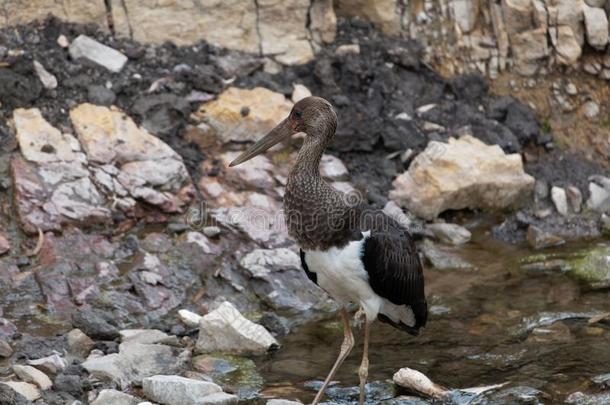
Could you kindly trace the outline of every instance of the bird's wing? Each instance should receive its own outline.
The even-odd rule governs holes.
[[[415,246],[409,234],[398,225],[386,223],[385,229],[374,231],[365,241],[362,260],[369,277],[369,282],[374,292],[384,298],[397,305],[406,305],[410,306],[415,316],[416,323],[415,328],[423,327],[427,319],[427,305],[424,290],[424,279],[422,266]]]

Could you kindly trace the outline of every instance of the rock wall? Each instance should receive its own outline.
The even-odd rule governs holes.
[[[171,41],[179,45],[188,45],[203,39],[218,46],[258,54],[285,65],[301,64],[310,61],[319,47],[334,40],[336,33],[336,15],[344,17],[358,17],[371,22],[388,35],[419,39],[426,47],[426,60],[448,75],[477,70],[493,78],[504,70],[512,68],[524,75],[544,73],[556,66],[572,66],[610,80],[610,59],[603,54],[609,41],[607,13],[610,9],[610,1],[604,0],[419,0],[221,0],[160,0],[154,3],[144,0],[35,0],[28,4],[15,0],[0,0],[0,28],[44,18],[50,13],[66,21],[96,23],[119,36],[132,38],[140,42],[157,43]]]

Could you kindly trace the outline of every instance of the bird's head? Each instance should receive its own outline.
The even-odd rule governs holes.
[[[276,144],[289,138],[293,135],[302,132],[306,133],[307,137],[306,142],[321,142],[325,146],[331,141],[336,128],[337,118],[336,114],[331,104],[323,98],[311,96],[301,100],[294,105],[288,117],[282,121],[266,135],[251,146],[234,160],[230,163],[230,167],[236,166],[264,152]]]

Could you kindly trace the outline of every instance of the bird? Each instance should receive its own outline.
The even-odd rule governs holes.
[[[234,167],[263,153],[273,146],[301,132],[305,135],[294,165],[290,170],[284,195],[284,215],[289,236],[295,239],[300,249],[301,264],[308,278],[329,294],[339,305],[344,337],[336,360],[312,404],[317,405],[336,373],[355,345],[354,335],[351,330],[348,308],[353,304],[359,305],[355,317],[363,320],[363,355],[359,370],[359,403],[364,404],[366,397],[365,388],[369,366],[368,358],[371,326],[375,319],[416,336],[426,324],[428,311],[424,288],[423,268],[413,239],[406,227],[381,211],[366,204],[363,200],[336,190],[321,177],[320,164],[323,153],[333,140],[337,126],[337,115],[331,103],[321,97],[309,96],[297,102],[287,117],[261,139],[253,144],[230,163],[229,167]]]

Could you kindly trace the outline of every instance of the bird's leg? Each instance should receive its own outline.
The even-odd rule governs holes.
[[[318,392],[311,405],[317,405],[320,401],[327,387],[334,377],[339,368],[351,351],[354,346],[354,337],[351,331],[349,320],[349,315],[344,307],[340,312],[344,331],[344,339],[342,343],[339,355],[330,372],[324,382],[323,386]]]
[[[363,319],[366,319],[366,316],[364,311],[362,307],[360,307],[356,313],[354,315],[354,324],[358,329],[361,326]]]
[[[359,369],[360,387],[360,391],[359,404],[362,405],[364,404],[366,396],[365,387],[368,376],[368,369],[369,365],[368,354],[369,345],[370,327],[371,322],[365,317],[364,334],[364,339],[363,356],[360,368]]]

